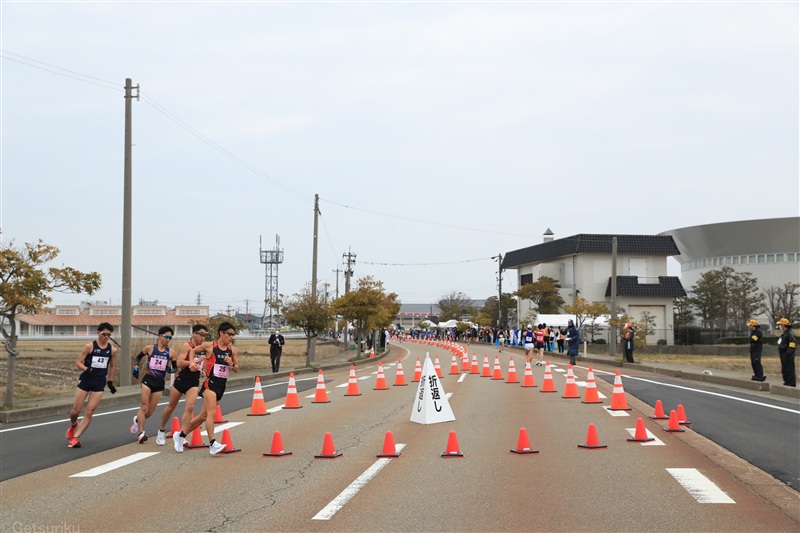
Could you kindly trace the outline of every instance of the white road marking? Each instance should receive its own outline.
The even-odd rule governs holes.
[[[597,393],[599,398],[602,399],[606,399],[607,397],[602,393],[598,391],[598,393]]]
[[[81,472],[74,474],[68,477],[94,477],[122,467],[158,454],[161,452],[139,452],[130,456]]]
[[[552,368],[552,366],[551,365],[551,370],[555,370],[555,372],[564,373],[566,372],[566,370],[559,368]]]
[[[464,373],[463,372],[457,381],[459,383],[463,382],[468,374]]]
[[[579,387],[586,387],[586,382],[584,381],[576,381],[576,385]]]
[[[309,399],[314,398],[316,397],[316,393],[314,394],[312,394],[304,397],[304,398]]]
[[[653,441],[639,443],[642,445],[645,446],[665,446],[665,443],[659,439],[655,435],[645,428],[646,433],[648,438],[653,438]],[[635,435],[636,428],[625,428],[633,438]]]
[[[713,503],[732,504],[736,502],[710,480],[696,469],[692,468],[667,468],[666,470],[700,503]]]
[[[282,410],[285,405],[286,404],[281,404],[266,410],[268,413],[272,414],[282,411]]]
[[[351,500],[373,478],[391,461],[391,458],[380,458],[357,478],[327,505],[312,518],[312,520],[329,520]],[[405,446],[405,444],[396,444],[396,451],[399,453]]]
[[[612,410],[607,406],[603,406],[603,410],[604,408],[610,416],[617,417],[625,417],[630,416],[628,412],[627,411],[619,410]]]
[[[793,409],[777,406],[724,394],[678,385],[666,383],[645,378],[627,375],[621,375],[622,378],[646,382],[664,386],[720,397],[759,406],[788,412],[794,414],[800,414],[800,410]],[[595,373],[601,373],[610,375],[614,375],[614,373],[595,370]]]
[[[336,385],[336,388],[343,388],[348,386],[350,384],[348,383],[342,383],[344,384]]]
[[[220,433],[226,429],[230,429],[239,425],[243,425],[243,422],[230,422],[216,425],[215,426],[215,433],[220,431]],[[205,430],[201,431],[201,435],[207,436],[207,432]]]
[[[358,377],[357,380],[361,380],[370,379],[370,376],[360,376],[362,377]]]
[[[446,393],[446,395],[445,395],[448,400],[452,397],[453,393],[451,391],[450,393]]]

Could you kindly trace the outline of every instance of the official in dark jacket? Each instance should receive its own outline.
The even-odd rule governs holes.
[[[635,346],[635,334],[634,329],[631,323],[625,323],[623,330],[623,351],[626,362],[634,363],[633,353]]]
[[[795,358],[795,354],[797,343],[796,337],[793,331],[791,323],[787,318],[782,318],[777,322],[782,332],[778,342],[778,348],[784,386],[796,387]]]
[[[763,345],[763,335],[757,320],[752,319],[747,323],[750,330],[750,351],[751,365],[754,373],[750,380],[763,382],[766,378],[763,372],[761,360]]]
[[[275,373],[279,372],[281,353],[282,355],[282,348],[285,343],[285,340],[278,330],[273,330],[268,342],[270,347],[270,356],[272,367],[272,372]]]
[[[579,353],[580,333],[578,329],[576,328],[572,319],[569,319],[567,329],[565,335],[565,339],[568,343],[567,354],[570,359],[570,364],[575,365],[576,363],[576,357]]]

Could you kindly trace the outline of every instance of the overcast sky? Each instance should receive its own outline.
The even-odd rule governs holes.
[[[548,227],[560,238],[580,233],[651,234],[697,224],[799,215],[798,3],[601,2],[577,3],[18,3],[2,2],[2,242],[44,241],[62,249],[58,263],[102,274],[103,287],[93,298],[121,302],[124,108],[124,79],[141,86],[141,101],[133,101],[133,300],[157,300],[170,306],[201,301],[215,309],[263,310],[265,269],[259,260],[259,239],[271,250],[278,234],[286,257],[279,269],[279,293],[293,295],[312,279],[313,195],[320,195],[318,278],[334,291],[344,252],[356,253],[355,276],[373,275],[405,303],[430,303],[455,290],[479,300],[496,294],[497,264],[491,256],[539,243]],[[54,303],[79,303],[85,296],[55,295]],[[504,275],[504,289],[516,290],[514,270]]]

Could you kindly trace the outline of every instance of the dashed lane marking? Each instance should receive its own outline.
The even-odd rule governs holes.
[[[732,499],[714,483],[695,468],[667,468],[666,470],[700,503],[734,504],[736,502]]]
[[[313,517],[312,520],[329,520],[350,501],[353,497],[391,461],[391,458],[380,458],[374,463],[328,504]],[[405,444],[396,444],[396,451],[399,453],[405,446]]]
[[[465,379],[468,374],[464,373],[463,372],[457,381],[458,383],[462,383]]]
[[[603,406],[603,409],[606,410],[609,415],[615,417],[626,417],[630,416],[628,412],[627,411],[619,410],[612,410],[607,406]]]
[[[215,433],[224,431],[226,429],[230,429],[239,425],[241,425],[245,422],[227,422],[219,425],[215,425]],[[202,430],[200,435],[207,436],[207,432]]]
[[[104,474],[108,472],[150,457],[158,454],[161,452],[139,452],[130,456],[81,472],[74,474],[68,477],[95,477]]]
[[[665,446],[666,444],[662,441],[656,437],[656,435],[652,433],[647,429],[645,428],[646,433],[648,438],[653,438],[653,441],[639,443],[644,446]],[[635,435],[636,428],[625,428],[633,438]]]

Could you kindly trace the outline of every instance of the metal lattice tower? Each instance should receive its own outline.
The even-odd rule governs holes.
[[[276,242],[275,249],[271,250],[263,250],[261,247],[261,236],[259,240],[260,254],[260,262],[265,265],[265,288],[264,311],[262,315],[262,330],[266,325],[267,312],[269,309],[269,316],[268,321],[269,327],[274,327],[273,310],[269,303],[276,301],[278,297],[278,265],[283,262],[283,250],[279,249],[280,243],[280,237],[276,234]]]

